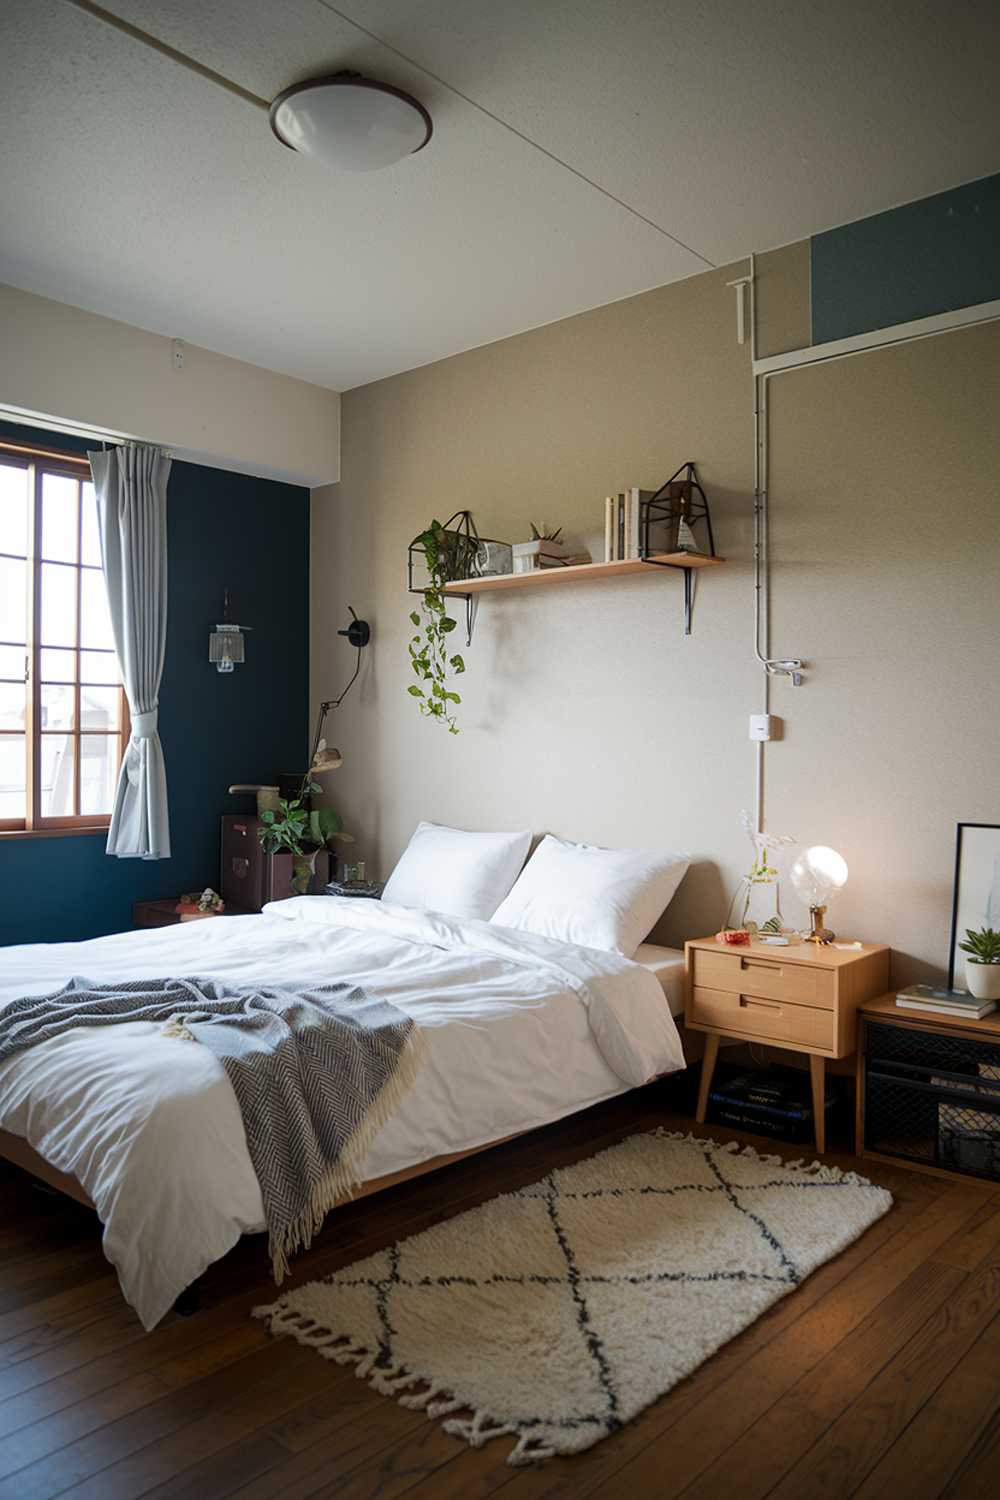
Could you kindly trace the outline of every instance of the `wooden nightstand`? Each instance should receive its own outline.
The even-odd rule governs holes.
[[[758,943],[732,948],[708,938],[685,943],[686,988],[685,1026],[707,1033],[696,1115],[697,1122],[703,1123],[720,1041],[723,1037],[780,1047],[809,1054],[817,1151],[825,1150],[825,1059],[846,1057],[857,1050],[857,1008],[887,990],[890,949],[876,944],[850,950],[798,941],[784,948]]]

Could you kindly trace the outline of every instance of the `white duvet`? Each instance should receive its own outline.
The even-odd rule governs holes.
[[[127,978],[204,977],[238,981],[345,981],[363,985],[408,1013],[425,1033],[425,1060],[413,1089],[375,1140],[361,1172],[367,1180],[537,1126],[684,1065],[679,1037],[659,982],[648,970],[628,960],[473,921],[461,921],[426,912],[323,896],[273,902],[263,913],[110,936],[76,944],[22,946],[0,950],[0,1006],[24,995],[52,991],[74,976],[98,982]],[[157,1323],[181,1292],[245,1233],[264,1229],[262,1204],[234,1094],[218,1059],[196,1044],[170,1037],[148,1022],[77,1030],[14,1056],[0,1068],[0,1128],[21,1136],[54,1167],[77,1178],[90,1196],[104,1225],[104,1251],[117,1270],[124,1294],[148,1329]]]

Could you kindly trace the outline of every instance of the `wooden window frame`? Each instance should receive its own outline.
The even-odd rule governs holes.
[[[48,816],[41,813],[41,751],[44,732],[41,728],[41,671],[42,511],[43,478],[47,473],[68,477],[82,484],[91,480],[89,460],[79,455],[0,441],[0,462],[26,469],[31,493],[26,567],[27,607],[25,752],[26,756],[26,812],[24,818],[0,819],[0,838],[27,838],[106,832],[110,824],[110,813]],[[73,806],[79,809],[83,738],[106,732],[81,728],[81,621],[83,574],[87,566],[82,563],[82,503],[78,489],[76,562],[54,563],[74,570],[76,590],[76,646],[55,648],[73,650],[75,657],[75,681],[67,684],[74,689],[73,729],[52,732],[69,738],[73,745]],[[119,685],[119,731],[107,737],[117,739],[119,769],[131,736],[131,726],[125,689]]]

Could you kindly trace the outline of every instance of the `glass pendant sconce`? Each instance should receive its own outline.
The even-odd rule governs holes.
[[[231,673],[236,665],[245,662],[245,644],[243,633],[251,628],[230,622],[229,592],[227,588],[224,598],[223,622],[216,625],[215,630],[210,634],[209,649],[209,662],[215,665],[219,673]]]

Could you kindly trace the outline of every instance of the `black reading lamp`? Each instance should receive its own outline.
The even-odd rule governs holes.
[[[348,606],[352,619],[348,627],[337,632],[341,636],[346,637],[357,652],[355,669],[348,683],[337,698],[321,702],[313,741],[308,774],[320,774],[339,768],[343,763],[343,757],[338,749],[326,746],[322,736],[326,718],[330,710],[340,706],[359,674],[363,649],[370,643],[371,630],[367,621],[358,618],[352,606]]]

